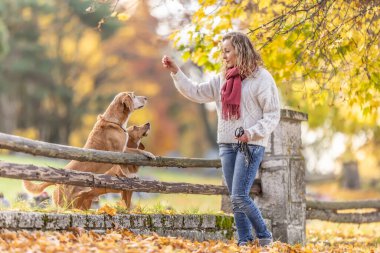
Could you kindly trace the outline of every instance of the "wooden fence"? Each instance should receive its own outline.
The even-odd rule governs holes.
[[[101,187],[105,188],[129,190],[140,192],[202,194],[205,195],[229,195],[225,186],[215,185],[208,185],[181,183],[173,183],[126,178],[114,177],[106,175],[83,172],[30,165],[25,165],[3,162],[0,161],[0,177],[28,180],[33,180],[80,186]],[[0,149],[4,149],[49,157],[73,160],[120,164],[131,164],[143,166],[164,167],[220,168],[220,160],[177,158],[159,157],[155,160],[150,160],[143,156],[138,154],[129,154],[118,152],[112,152],[71,147],[67,146],[48,143],[0,133]],[[307,219],[317,219],[335,222],[350,223],[359,223],[380,222],[380,200],[366,200],[368,201],[335,202],[307,201],[306,205],[307,211],[306,215]],[[261,191],[260,180],[256,180],[250,192],[255,195],[260,195]],[[341,213],[350,209],[369,209],[369,212],[363,213]]]

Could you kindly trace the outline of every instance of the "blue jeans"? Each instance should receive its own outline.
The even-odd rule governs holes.
[[[253,157],[252,162],[246,167],[244,154],[237,150],[237,144],[228,143],[226,144],[219,144],[219,152],[225,181],[230,195],[238,237],[238,243],[245,242],[253,240],[252,231],[252,227],[254,228],[256,235],[259,239],[272,237],[266,226],[260,211],[254,202],[250,197],[249,194],[260,164],[263,158],[265,149],[263,146],[253,145],[249,145],[249,149]]]

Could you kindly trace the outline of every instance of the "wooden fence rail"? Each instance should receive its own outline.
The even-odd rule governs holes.
[[[359,201],[345,201],[347,202],[338,201],[334,202],[330,201],[307,201],[307,219],[315,219],[343,223],[363,223],[380,222],[380,200],[361,200]],[[357,211],[361,209],[368,209],[366,210],[362,210],[362,214]],[[356,210],[353,212],[350,210]]]
[[[226,186],[198,184],[176,183],[144,180],[120,177],[114,177],[102,174],[98,174],[46,167],[42,167],[31,165],[24,165],[12,163],[0,162],[0,177],[28,180],[33,180],[80,186],[84,186],[126,190],[131,190],[140,192],[163,193],[181,193],[192,194],[215,195],[229,195]],[[258,195],[261,190],[260,183],[256,180],[252,188],[251,193]]]
[[[307,209],[307,219],[315,219],[333,222],[344,223],[365,223],[380,222],[380,200],[361,200],[359,201],[307,201],[306,205]],[[362,210],[362,214],[357,211],[361,209],[368,209],[366,210]],[[354,210],[357,212],[351,212],[347,213],[348,210]]]
[[[368,213],[337,213],[338,210],[334,210],[314,209],[308,209],[307,211],[306,218],[309,219],[314,219],[327,221],[341,223],[359,223],[357,224],[367,223],[380,222],[380,212],[376,211]]]
[[[361,223],[380,222],[380,200],[358,200],[354,201],[307,201],[306,204],[307,211],[306,218],[309,219],[315,219],[335,222],[346,223]],[[357,211],[347,213],[349,209]],[[358,209],[362,212],[358,214]],[[368,210],[360,210],[360,209],[366,209]]]
[[[366,208],[373,209],[380,209],[380,200],[362,200],[358,201],[327,201],[307,201],[307,207],[313,209],[335,210],[356,209],[362,209]]]
[[[159,157],[157,155],[156,160],[152,160],[142,155],[133,153],[115,152],[81,148],[32,140],[27,138],[1,133],[0,134],[0,149],[6,149],[18,152],[28,153],[28,154],[54,158],[70,160],[94,162],[118,164],[128,164],[141,166],[164,167],[191,168],[221,168],[221,163],[220,159],[185,158]],[[264,157],[263,162],[267,161],[270,158]],[[282,156],[277,156],[277,159],[282,159]]]
[[[221,164],[219,159],[209,160],[211,159],[187,158],[177,158],[159,157],[155,160],[151,160],[140,154],[116,152],[79,148],[33,140],[8,134],[0,133],[0,149],[5,149],[48,157],[73,160],[82,161],[98,162],[118,164],[129,164],[141,166],[141,165],[159,167],[201,167],[206,168],[211,167],[220,168]]]

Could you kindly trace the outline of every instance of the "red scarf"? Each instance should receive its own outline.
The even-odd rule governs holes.
[[[242,81],[243,79],[239,73],[239,69],[236,67],[227,70],[226,77],[226,81],[222,88],[221,92],[222,110],[222,117],[224,120],[235,119],[240,119],[240,103],[241,99]]]

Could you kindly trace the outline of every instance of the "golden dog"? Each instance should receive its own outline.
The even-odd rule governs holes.
[[[128,139],[127,133],[125,129],[130,115],[134,110],[141,108],[145,105],[147,100],[146,97],[140,96],[136,96],[131,92],[124,92],[117,94],[111,103],[103,114],[98,116],[98,119],[89,135],[84,148],[119,152],[123,151]],[[59,206],[64,206],[78,208],[81,206],[76,199],[76,194],[81,191],[84,187],[65,185],[58,185],[53,194],[54,203]],[[86,162],[72,161],[65,166],[65,169],[68,169],[102,174],[108,171],[113,165],[109,163]],[[56,184],[48,182],[39,184],[35,184],[29,181],[24,181],[24,186],[26,190],[34,194],[39,194],[47,187]],[[145,151],[133,149],[128,149],[124,152],[137,152],[151,159],[155,159],[154,155]]]
[[[91,207],[92,201],[94,198],[107,193],[122,193],[122,199],[126,207],[130,208],[131,204],[132,192],[133,191],[102,188],[88,188],[89,189],[84,190],[77,195],[79,203],[82,203],[81,209],[87,210]],[[144,150],[145,146],[141,142],[142,138],[147,136],[150,129],[150,123],[146,123],[146,124],[138,126],[132,126],[127,129],[128,135],[129,136],[127,144],[125,151],[128,149],[135,149]],[[104,173],[108,175],[121,177],[136,178],[139,166],[133,165],[114,165],[110,170]]]

